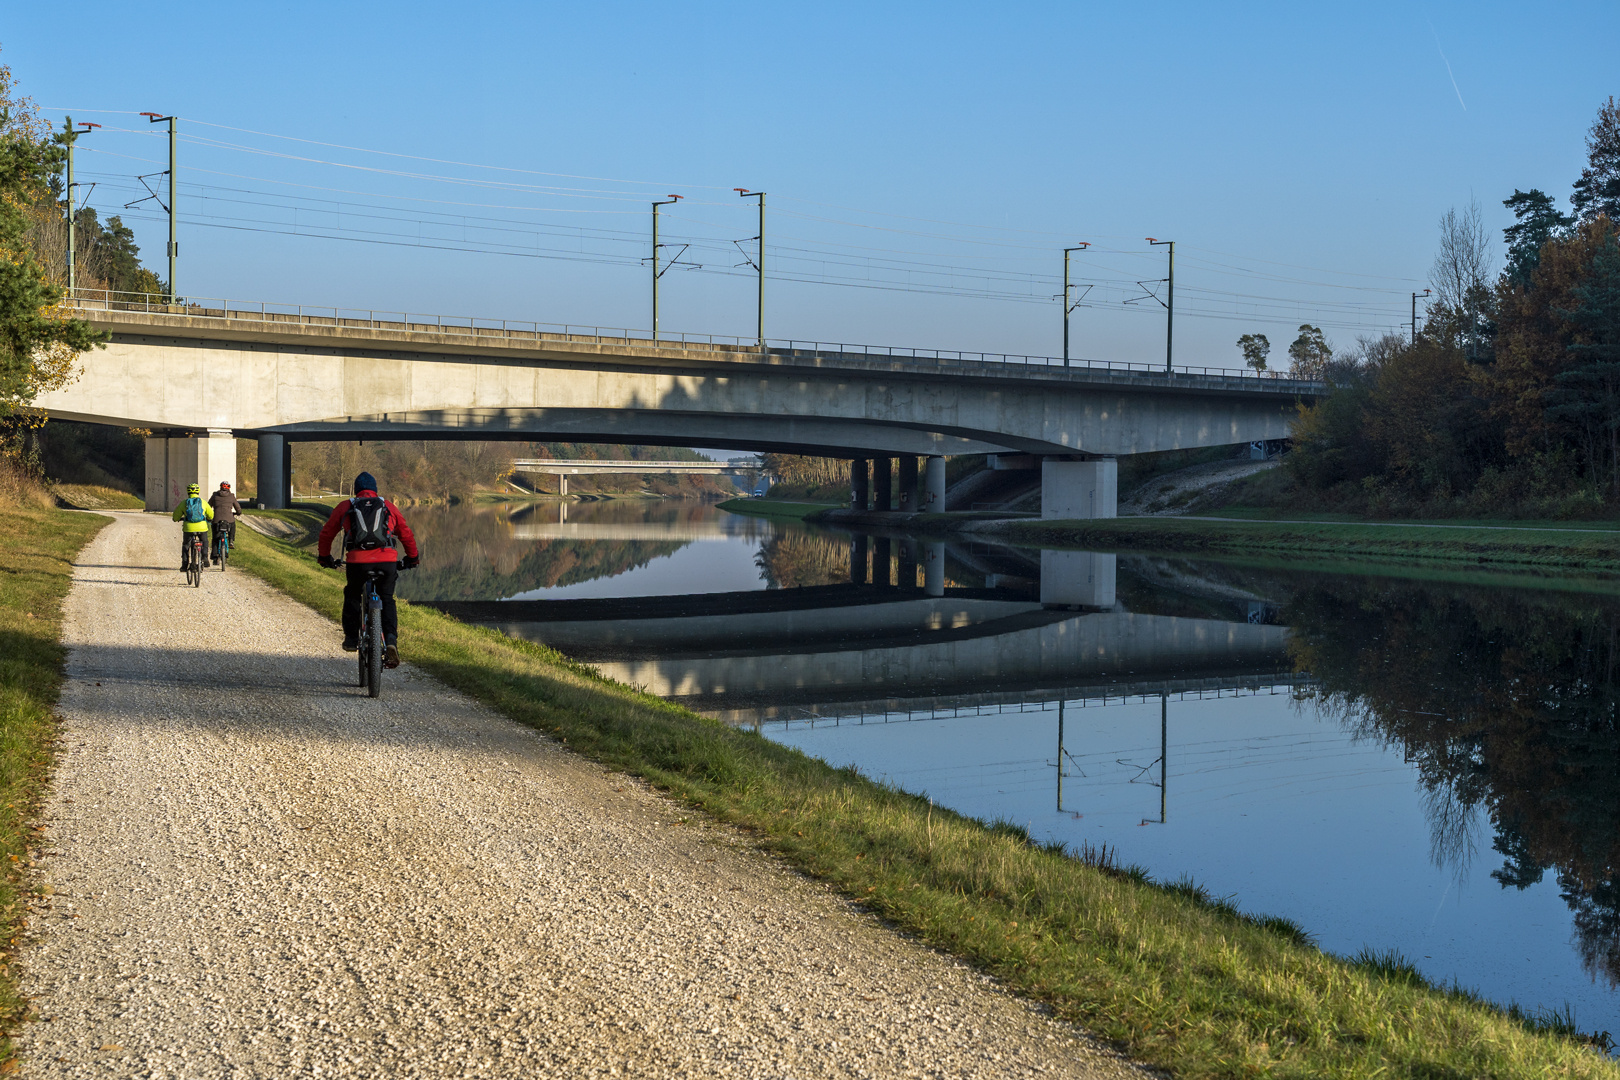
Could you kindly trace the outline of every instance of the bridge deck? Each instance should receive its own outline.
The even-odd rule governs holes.
[[[1289,397],[1311,397],[1323,391],[1323,384],[1235,368],[1180,365],[1172,373],[1146,363],[875,346],[786,340],[759,344],[713,335],[662,335],[656,341],[633,331],[497,320],[197,299],[178,306],[106,298],[105,294],[80,292],[69,303],[75,315],[114,335],[202,338],[284,345],[321,345],[394,351],[476,354],[552,360],[633,359],[661,367],[726,364],[848,369],[879,373],[1056,381],[1061,383]]]

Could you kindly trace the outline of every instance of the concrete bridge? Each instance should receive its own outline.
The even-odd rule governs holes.
[[[522,459],[511,461],[513,472],[559,477],[560,495],[568,495],[567,477],[582,475],[722,475],[741,476],[762,472],[763,464],[757,456],[723,461],[647,460],[624,460],[594,459],[590,460]]]
[[[1228,369],[1152,370],[1142,366],[1093,362],[1071,368],[1046,358],[860,349],[796,342],[764,348],[705,340],[658,340],[472,320],[457,324],[417,316],[333,311],[329,314],[201,300],[166,309],[80,295],[75,313],[112,335],[110,345],[84,355],[79,381],[36,401],[52,417],[153,429],[147,452],[147,505],[169,507],[186,483],[234,478],[236,436],[257,437],[260,499],[272,506],[289,498],[288,440],[466,438],[704,446],[848,458],[855,501],[888,510],[891,460],[899,459],[901,509],[943,508],[944,456],[964,454],[1021,455],[1040,466],[1048,516],[1113,516],[1116,455],[1286,438],[1298,401],[1319,393],[1319,384],[1259,377]]]

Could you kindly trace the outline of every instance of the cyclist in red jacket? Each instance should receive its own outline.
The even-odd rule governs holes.
[[[375,587],[382,603],[382,628],[385,644],[384,666],[394,668],[400,664],[397,643],[398,619],[394,594],[399,569],[412,569],[421,561],[414,535],[395,505],[379,497],[375,478],[368,472],[359,473],[354,482],[354,496],[337,505],[318,536],[318,562],[327,569],[339,565],[329,552],[339,530],[345,532],[344,548],[347,573],[342,613],[343,649],[350,652],[359,650],[358,634],[361,619],[360,602],[366,572],[387,564]],[[406,558],[399,562],[395,541],[403,544]]]

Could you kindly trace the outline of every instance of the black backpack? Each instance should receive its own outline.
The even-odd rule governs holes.
[[[393,546],[394,542],[389,511],[386,503],[380,496],[374,496],[351,498],[346,528],[345,549],[368,551]]]

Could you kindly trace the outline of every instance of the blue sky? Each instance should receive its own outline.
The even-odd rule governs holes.
[[[64,112],[107,126],[83,143],[78,165],[104,215],[134,199],[135,174],[163,169],[164,143],[134,112],[153,109],[180,115],[180,291],[207,296],[636,327],[649,325],[649,200],[673,192],[687,197],[664,217],[664,240],[692,245],[663,280],[663,329],[752,335],[754,209],[729,189],[767,190],[768,336],[1053,355],[1061,344],[1060,248],[1084,240],[1098,246],[1075,257],[1075,279],[1093,285],[1072,321],[1075,355],[1122,360],[1162,360],[1164,313],[1133,284],[1164,277],[1164,255],[1143,237],[1177,239],[1177,363],[1235,366],[1240,333],[1267,332],[1276,364],[1301,321],[1323,325],[1336,345],[1403,324],[1410,290],[1424,288],[1440,214],[1477,198],[1493,230],[1507,224],[1502,198],[1533,185],[1564,199],[1584,160],[1583,136],[1620,70],[1598,52],[1620,38],[1620,5],[1467,5],[707,4],[390,4],[168,5],[161,16],[92,1],[64,14],[41,6],[9,10],[0,35],[0,59],[58,125]],[[150,263],[161,265],[165,226],[148,205],[127,212]]]

